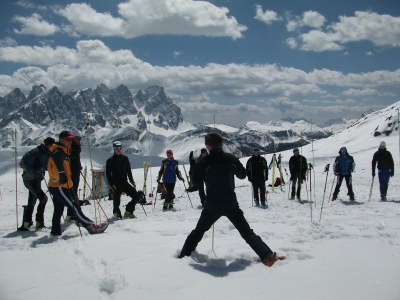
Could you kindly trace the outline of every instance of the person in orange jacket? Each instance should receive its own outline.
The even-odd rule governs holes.
[[[86,228],[90,234],[103,233],[108,226],[108,223],[96,224],[83,214],[78,203],[78,198],[73,188],[73,184],[69,158],[73,136],[69,131],[62,131],[59,135],[59,142],[52,145],[49,150],[50,151],[50,155],[47,168],[49,176],[48,188],[51,195],[54,206],[51,234],[54,236],[58,236],[62,234],[61,225],[61,216],[63,215],[64,207],[66,206],[71,209],[76,220]]]

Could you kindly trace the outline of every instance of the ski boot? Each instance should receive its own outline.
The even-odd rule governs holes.
[[[338,200],[337,199],[337,194],[333,194],[332,197],[332,201]]]
[[[165,201],[163,205],[163,211],[164,211],[168,210],[173,209],[173,204],[174,203],[170,202]]]
[[[89,234],[97,234],[102,233],[107,229],[108,225],[108,223],[103,223],[99,224],[91,224],[85,228],[88,230]]]
[[[40,230],[41,229],[46,228],[46,225],[45,227],[44,222],[38,221],[36,221],[35,228],[36,230]]]
[[[72,215],[67,215],[64,220],[67,222],[73,223],[75,221],[75,217]]]
[[[257,200],[255,200],[255,206],[258,207],[260,206],[260,202]]]
[[[124,214],[124,219],[132,219],[137,217],[132,213],[134,212],[130,212],[126,210]]]
[[[270,256],[265,258],[264,260],[264,264],[269,267],[272,267],[276,261],[281,260],[285,260],[286,258],[286,256],[277,256],[276,252],[275,252]]]
[[[21,227],[18,228],[18,231],[29,231],[29,229],[33,224],[33,222],[31,221],[27,221],[29,222],[23,222],[23,225],[22,223]]]
[[[295,198],[295,196],[293,195],[288,199],[290,200],[294,200]]]

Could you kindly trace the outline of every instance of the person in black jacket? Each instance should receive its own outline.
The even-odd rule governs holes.
[[[383,140],[380,144],[378,151],[374,152],[372,163],[372,176],[375,177],[375,169],[377,165],[378,171],[378,175],[380,187],[381,201],[386,201],[388,186],[390,178],[394,176],[394,163],[393,158],[390,152],[386,148],[386,144]]]
[[[181,258],[188,256],[194,251],[201,240],[204,234],[221,216],[225,216],[231,221],[242,237],[250,246],[267,266],[271,266],[278,260],[286,259],[284,256],[277,256],[250,227],[244,216],[243,212],[240,208],[234,191],[235,187],[235,176],[240,179],[246,178],[246,171],[244,167],[238,159],[232,155],[224,152],[222,148],[223,144],[222,136],[218,133],[215,132],[205,135],[205,144],[210,154],[205,157],[204,161],[198,164],[194,178],[195,182],[205,181],[207,194],[207,200],[203,209],[201,215],[195,228],[188,236],[178,257]]]
[[[193,151],[190,152],[189,159],[190,164],[189,177],[190,177],[189,188],[186,190],[189,192],[193,191],[198,190],[199,196],[201,203],[201,205],[203,208],[206,200],[206,195],[203,181],[198,183],[198,185],[194,185],[192,178],[197,164],[204,160],[208,153],[206,148],[202,148],[201,151],[200,156],[199,156],[195,159],[193,156]]]
[[[291,195],[290,200],[294,200],[296,192],[296,196],[297,200],[300,200],[301,189],[301,185],[302,183],[306,178],[306,172],[308,168],[307,165],[307,161],[305,157],[301,155],[300,156],[299,150],[298,148],[294,148],[293,152],[293,156],[289,159],[289,167],[290,175],[291,175],[290,179],[292,183]],[[296,183],[297,185],[297,192],[296,189]]]
[[[113,144],[114,154],[107,160],[106,165],[106,176],[112,191],[113,207],[113,213],[116,218],[122,219],[122,215],[119,207],[121,201],[120,197],[123,192],[127,194],[132,199],[126,206],[126,210],[124,214],[124,218],[135,218],[134,212],[135,206],[139,200],[139,195],[136,189],[135,183],[133,179],[130,162],[128,157],[122,154],[122,145],[120,141],[115,141]],[[127,180],[127,179],[129,179],[129,184]]]
[[[44,178],[45,172],[47,169],[47,165],[50,152],[49,151],[50,146],[55,143],[55,139],[48,137],[44,140],[44,143],[24,154],[20,162],[20,166],[23,170],[22,176],[25,187],[29,190],[28,205],[24,208],[23,223],[19,230],[26,231],[33,225],[32,216],[36,202],[39,200],[36,216],[35,217],[36,222],[35,226],[37,230],[45,227],[44,222],[44,214],[45,208],[48,198],[47,196],[41,187],[41,182]]]
[[[247,161],[246,166],[246,173],[249,181],[252,183],[254,200],[256,206],[260,206],[260,199],[262,206],[266,206],[266,199],[265,195],[266,191],[266,185],[265,183],[268,179],[268,165],[266,160],[260,153],[259,149],[254,149],[252,157]]]
[[[82,169],[80,158],[82,133],[78,129],[74,128],[70,131],[74,138],[73,138],[71,146],[70,163],[72,175],[73,187],[75,194],[79,196],[78,192],[80,180],[80,173]],[[66,218],[65,216],[65,221],[71,222],[74,218],[73,216],[74,214],[71,208],[68,208]],[[80,202],[81,205],[81,201]]]

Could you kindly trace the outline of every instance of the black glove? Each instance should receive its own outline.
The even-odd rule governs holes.
[[[60,184],[64,184],[67,183],[67,178],[65,174],[65,172],[59,172],[59,182]]]
[[[390,170],[391,175],[389,176],[393,177],[394,175],[394,170]]]
[[[372,177],[375,177],[375,171],[372,172]]]
[[[156,183],[160,183],[160,178],[158,176],[156,181],[158,182]]]

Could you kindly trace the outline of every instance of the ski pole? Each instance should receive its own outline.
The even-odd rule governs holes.
[[[324,173],[325,171],[326,173],[326,177],[324,190],[322,203],[321,208],[319,223],[320,221],[321,223],[322,213],[324,202],[325,195],[326,189],[327,181],[329,173],[329,168],[330,164],[327,164],[325,167]]]
[[[186,188],[186,185],[184,181],[182,181],[186,192],[188,196],[188,198],[190,202],[192,209],[193,207],[193,205],[190,198],[189,193]]]
[[[16,219],[17,231],[18,229],[18,186],[17,181],[18,177],[17,160],[17,132],[15,128],[14,130],[14,137],[15,149],[14,154],[15,172],[15,193],[16,211]]]
[[[372,179],[370,190],[369,197],[368,201],[370,202],[371,200],[373,187],[374,181],[375,176],[373,174]]]

